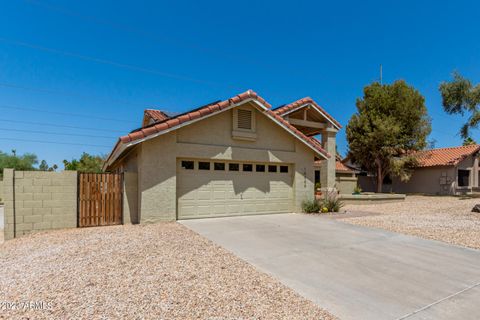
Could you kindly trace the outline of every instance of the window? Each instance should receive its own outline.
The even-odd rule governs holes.
[[[268,172],[277,172],[277,166],[275,165],[269,165],[268,168]]]
[[[199,170],[210,170],[210,162],[199,162]]]
[[[194,169],[194,161],[181,161],[181,166],[183,169],[192,170]]]
[[[283,173],[288,173],[288,166],[280,166],[280,172]]]
[[[229,163],[229,171],[239,171],[239,164],[237,163]]]
[[[257,164],[256,167],[256,172],[265,172],[265,165]]]
[[[220,171],[224,171],[225,169],[225,163],[221,163],[215,162],[214,165],[214,170]]]
[[[469,185],[469,176],[470,172],[469,170],[465,170],[459,169],[458,172],[458,186],[461,187],[468,187]]]
[[[251,164],[243,164],[243,171],[249,172],[253,171],[253,165]]]

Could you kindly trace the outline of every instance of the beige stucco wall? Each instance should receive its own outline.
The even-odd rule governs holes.
[[[12,169],[4,169],[5,222],[5,241],[14,237],[14,227],[16,233],[16,237],[29,233],[53,229],[70,228],[77,227],[77,171],[51,172],[27,171],[15,171]],[[14,225],[14,212],[15,214],[16,228]]]
[[[398,179],[393,179],[392,188],[394,192],[401,193],[413,193],[436,194],[442,195],[447,194],[453,194],[454,190],[456,175],[456,170],[452,167],[431,167],[427,168],[417,168],[408,182],[402,182]]]
[[[383,184],[383,192],[410,193],[438,194],[440,195],[468,193],[472,191],[472,188],[476,188],[480,186],[479,182],[479,162],[478,155],[471,155],[467,157],[456,166],[441,166],[435,167],[417,168],[408,182],[403,182],[396,178],[393,179],[392,184]],[[458,179],[457,170],[462,169],[470,170],[470,186],[463,188],[458,186]],[[373,177],[358,177],[360,185],[364,191],[376,191]]]
[[[408,182],[402,182],[399,178],[394,178],[391,184],[384,184],[382,192],[409,193],[432,194],[444,195],[451,194],[455,194],[456,174],[456,169],[452,166],[450,167],[437,167],[419,168],[415,170]],[[376,189],[373,177],[360,176],[358,178],[359,184],[364,192],[375,192]]]
[[[123,224],[135,224],[139,222],[138,217],[138,176],[136,172],[126,171],[123,175],[123,193]]]
[[[255,111],[257,138],[255,142],[232,139],[232,109],[221,113],[153,139],[144,142],[141,147],[136,149],[136,156],[139,190],[138,203],[140,210],[140,215],[139,219],[141,223],[176,220],[176,159],[185,158],[233,160],[240,161],[269,162],[282,162],[291,164],[294,171],[294,183],[295,210],[300,211],[302,201],[308,198],[313,198],[313,185],[314,177],[312,163],[314,159],[314,152],[260,112]],[[132,167],[131,163],[125,163],[123,167]],[[134,161],[126,157],[125,162]]]
[[[353,175],[346,176],[342,176],[337,174],[336,181],[336,185],[335,185],[340,194],[351,194],[355,191],[354,190],[357,185],[357,178],[352,176]]]

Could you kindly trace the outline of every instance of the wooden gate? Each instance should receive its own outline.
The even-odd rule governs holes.
[[[123,212],[123,174],[104,173],[100,174],[92,173],[79,173],[78,180],[78,227],[102,226],[122,224]]]

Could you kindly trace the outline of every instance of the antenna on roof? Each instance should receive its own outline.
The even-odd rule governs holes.
[[[383,72],[382,68],[383,70],[382,64],[380,64],[380,84],[383,85]]]

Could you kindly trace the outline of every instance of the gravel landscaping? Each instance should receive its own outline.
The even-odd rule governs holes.
[[[428,239],[438,240],[457,245],[480,249],[480,213],[473,213],[471,210],[475,204],[480,203],[480,199],[463,198],[455,197],[425,196],[408,196],[404,202],[361,205],[347,205],[343,208],[348,212],[373,213],[372,215],[368,215],[356,217],[347,217],[341,220],[345,222],[371,227],[380,228],[396,232],[417,236]]]
[[[269,276],[256,270],[253,266],[177,223],[166,223],[153,225],[104,227],[64,230],[32,235],[8,241],[0,245],[0,318],[66,319],[70,318],[105,319],[127,318],[134,319],[152,318],[163,319],[334,319],[334,317]],[[7,306],[6,302],[20,304]],[[31,302],[28,308],[23,302]],[[15,307],[24,310],[10,310]]]

